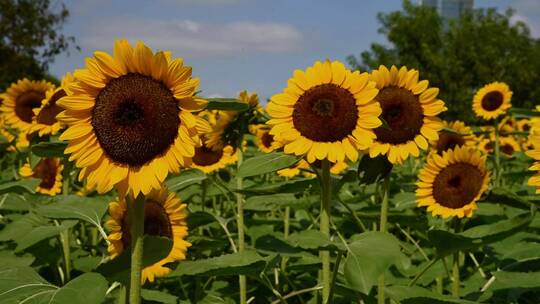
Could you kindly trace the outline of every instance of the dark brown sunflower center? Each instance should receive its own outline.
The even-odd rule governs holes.
[[[459,147],[464,145],[465,144],[465,140],[462,135],[446,132],[441,132],[439,135],[439,139],[438,139],[436,147],[437,153],[442,154],[442,152],[449,150],[453,150],[455,147]]]
[[[33,108],[39,108],[43,99],[45,98],[44,92],[38,91],[28,91],[23,93],[16,99],[15,106],[15,113],[19,119],[30,124],[34,115]]]
[[[221,158],[223,154],[223,150],[221,149],[215,151],[205,146],[203,146],[195,149],[195,154],[193,158],[192,159],[193,163],[200,166],[207,166],[212,165],[218,162]]]
[[[423,124],[423,110],[417,96],[407,89],[392,86],[381,89],[375,99],[380,102],[382,110],[382,117],[386,122],[390,129],[380,127],[374,130],[377,137],[377,141],[384,143],[397,144],[402,144],[414,139],[416,135],[420,134],[420,130]]]
[[[448,166],[440,171],[433,183],[433,196],[437,203],[448,208],[458,209],[472,202],[481,190],[483,182],[483,176],[481,172],[476,166],[466,163],[456,163]]]
[[[504,97],[503,97],[502,93],[501,93],[497,91],[493,91],[488,93],[483,97],[481,104],[482,104],[482,108],[487,111],[493,111],[497,109],[502,105]]]
[[[53,188],[54,184],[55,184],[58,167],[57,163],[54,159],[50,158],[42,158],[39,162],[35,168],[34,171],[33,177],[37,178],[41,180],[39,187],[45,189],[49,189]]]
[[[341,140],[350,135],[357,125],[358,113],[354,96],[349,91],[334,84],[324,84],[313,87],[308,90],[300,97],[295,105],[293,113],[293,122],[295,129],[308,139],[319,142],[332,142]]]
[[[509,144],[502,144],[500,148],[501,152],[509,156],[512,156],[515,151],[514,150],[513,146]]]
[[[173,240],[173,235],[171,223],[167,213],[161,204],[152,200],[146,200],[145,205],[144,234],[146,235],[166,237]],[[126,213],[122,221],[122,242],[125,248],[129,247],[131,242],[130,229],[129,219]]]
[[[528,132],[530,130],[531,126],[528,124],[524,124],[522,128],[524,130],[522,131]]]
[[[273,135],[269,134],[269,132],[264,132],[261,138],[261,141],[264,147],[269,148],[272,146],[273,140]]]
[[[55,103],[62,97],[66,96],[65,90],[60,90],[52,95],[47,105],[43,107],[36,118],[38,123],[48,125],[52,125],[57,122],[56,117],[61,111],[65,110]]]
[[[149,77],[140,74],[130,73],[110,81],[97,97],[92,118],[92,124],[97,138],[104,151],[114,162],[137,167],[165,153],[177,137],[180,120],[178,116],[180,111],[177,102],[172,93],[164,84]]]

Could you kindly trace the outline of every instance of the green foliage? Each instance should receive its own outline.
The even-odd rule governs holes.
[[[254,157],[247,160],[242,164],[237,173],[237,177],[248,177],[277,171],[292,166],[298,162],[299,158],[294,156],[288,155],[282,152],[272,152],[274,153],[265,154]]]
[[[60,30],[70,14],[64,4],[45,0],[2,0],[0,4],[0,91],[4,90],[9,84],[21,78],[26,77],[33,79],[52,78],[46,74],[48,66],[53,60],[55,56],[67,50],[75,41],[74,37],[63,35]]]
[[[381,13],[378,17],[381,27],[378,31],[387,37],[389,44],[373,43],[369,51],[362,52],[360,58],[349,56],[348,61],[353,68],[363,70],[377,69],[380,64],[388,66],[395,65],[418,69],[421,78],[430,80],[430,85],[441,88],[440,98],[445,101],[449,110],[442,116],[448,119],[458,119],[471,123],[475,121],[471,106],[474,92],[485,84],[495,81],[505,81],[514,93],[511,103],[517,107],[529,108],[540,100],[540,88],[536,85],[540,80],[540,76],[536,72],[540,67],[540,42],[536,39],[531,38],[529,29],[524,22],[511,23],[513,11],[509,10],[503,14],[497,12],[493,9],[479,9],[463,15],[459,20],[444,21],[432,8],[416,5],[407,0],[403,3],[403,10],[389,13]]]

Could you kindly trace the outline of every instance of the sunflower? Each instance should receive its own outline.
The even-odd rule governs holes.
[[[529,141],[532,146],[532,150],[526,152],[526,156],[527,155],[535,160],[535,163],[528,170],[536,171],[534,175],[528,179],[528,184],[537,188],[535,193],[540,194],[540,121],[539,121],[533,125],[532,131],[529,137]]]
[[[188,229],[186,221],[187,215],[186,204],[181,203],[174,193],[169,193],[165,188],[159,189],[152,189],[145,198],[145,217],[144,234],[169,238],[173,241],[173,246],[168,256],[152,265],[145,267],[142,272],[141,283],[148,281],[153,282],[156,277],[162,277],[171,272],[170,268],[166,267],[166,263],[171,263],[185,259],[187,250],[192,245],[185,240],[188,234]],[[123,252],[125,248],[129,248],[130,244],[130,226],[128,217],[126,201],[123,197],[117,200],[109,203],[109,214],[111,218],[106,224],[110,230],[108,238],[110,242],[108,251],[112,258],[115,258]]]
[[[460,218],[467,217],[471,217],[474,211],[477,207],[476,203],[488,186],[490,175],[486,168],[486,156],[482,156],[480,152],[466,147],[457,147],[453,150],[444,151],[442,156],[436,153],[431,153],[428,157],[426,165],[419,173],[418,189],[416,190],[417,204],[420,208],[427,206],[427,211],[431,212],[433,216],[439,215],[445,218],[456,216]]]
[[[520,151],[520,147],[517,141],[513,137],[507,136],[500,136],[499,139],[499,149],[502,155],[510,157],[516,152]],[[490,154],[494,153],[495,145],[495,138],[491,137],[490,139],[483,139],[480,144],[479,149],[485,153]]]
[[[257,113],[262,113],[262,108],[260,107],[258,93],[249,93],[245,91],[240,92],[238,98],[239,101],[245,103],[249,106],[249,110],[241,113],[234,111],[213,111],[213,117],[208,119],[213,127],[211,132],[207,136],[207,146],[213,149],[220,150],[225,146],[230,144],[235,150],[238,143],[237,135],[246,133],[238,129],[242,126],[235,123],[241,118],[246,119],[249,123]],[[215,120],[215,124],[211,123]],[[248,124],[248,130],[250,127]]]
[[[209,148],[206,143],[200,147],[195,148],[195,154],[192,159],[192,167],[200,170],[206,173],[210,173],[226,167],[227,165],[234,164],[238,159],[238,153],[234,150],[232,146],[228,145],[218,150]]]
[[[32,177],[35,178],[40,179],[40,184],[36,187],[36,192],[49,195],[54,196],[62,191],[62,174],[63,166],[59,158],[42,158],[34,168],[33,170],[29,163],[24,165],[20,168],[19,173],[22,177],[28,178]]]
[[[517,123],[516,120],[511,117],[506,117],[500,122],[498,127],[500,132],[503,134],[506,133],[510,133],[515,131],[517,127]]]
[[[274,136],[270,134],[270,128],[266,125],[258,125],[251,128],[251,133],[255,134],[255,143],[261,152],[265,153],[269,153],[274,151],[280,148],[281,144],[277,141],[274,140]]]
[[[22,131],[26,131],[31,127],[33,118],[35,114],[33,110],[40,107],[42,101],[46,96],[46,92],[54,88],[53,84],[43,80],[41,81],[32,81],[25,78],[14,83],[9,87],[4,95],[4,99],[0,109],[3,113],[5,122],[9,125]]]
[[[370,81],[368,73],[352,72],[347,70],[343,64],[337,61],[331,62],[327,60],[323,62],[318,61],[305,71],[296,70],[282,93],[273,96],[268,105],[267,110],[271,118],[267,123],[271,126],[270,134],[277,140],[284,143],[284,152],[288,154],[305,155],[308,162],[326,159],[332,162],[342,162],[347,158],[354,161],[358,158],[358,150],[368,149],[375,138],[374,128],[379,127],[382,123],[378,117],[381,113],[381,106],[373,100],[378,92],[374,82]]]
[[[59,99],[67,95],[64,89],[69,86],[74,80],[71,73],[67,73],[62,80],[61,86],[55,89],[52,89],[46,92],[46,96],[41,103],[41,107],[33,109],[35,115],[33,118],[33,123],[29,130],[30,133],[34,132],[38,132],[39,136],[48,135],[55,135],[64,126],[56,119],[56,115],[65,110],[56,104]]]
[[[494,82],[489,84],[488,84],[478,90],[473,99],[473,105],[472,107],[477,116],[487,120],[493,119],[505,114],[507,110],[512,106],[510,101],[513,93],[505,82]]]
[[[388,129],[384,127],[375,128],[376,140],[369,150],[369,154],[372,158],[378,155],[387,155],[388,160],[394,164],[402,164],[410,155],[419,156],[420,149],[424,150],[428,149],[428,141],[438,141],[438,133],[443,127],[441,120],[435,116],[447,109],[443,101],[437,98],[439,88],[428,88],[429,82],[425,80],[419,81],[419,72],[413,69],[409,70],[405,67],[398,69],[394,65],[389,69],[381,65],[378,70],[373,71],[370,78],[376,82],[376,86],[380,90],[375,100],[381,103],[382,111],[382,116],[388,125]]]
[[[529,132],[532,126],[531,121],[530,119],[522,119],[518,121],[517,122],[517,130],[521,132]]]
[[[441,155],[444,151],[453,149],[457,146],[473,146],[475,143],[475,138],[470,127],[466,126],[463,122],[459,121],[455,121],[451,122],[443,121],[444,127],[453,131],[454,132],[441,131],[437,140],[430,142],[435,151]]]
[[[170,172],[179,172],[180,167],[189,165],[197,146],[201,145],[200,132],[208,132],[210,128],[205,120],[192,114],[192,112],[202,110],[208,102],[194,95],[199,84],[198,79],[191,78],[191,68],[183,65],[182,59],[171,59],[170,52],[153,52],[140,41],[133,49],[127,40],[117,40],[114,46],[114,56],[98,51],[94,53],[94,57],[86,59],[86,69],[76,70],[74,74],[75,80],[65,91],[68,95],[58,100],[57,104],[66,110],[57,115],[57,120],[69,126],[59,139],[70,141],[64,153],[71,154],[69,161],[75,161],[75,165],[80,168],[79,180],[86,178],[89,186],[101,193],[109,191],[116,184],[121,192],[132,192],[135,197],[139,193],[148,194],[152,188],[157,190]]]

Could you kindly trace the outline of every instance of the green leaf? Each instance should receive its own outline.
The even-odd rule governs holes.
[[[45,217],[56,219],[77,219],[85,221],[101,228],[101,220],[108,208],[108,202],[102,198],[84,197],[73,195],[68,195],[66,196],[59,196],[52,204],[40,206],[36,209],[36,213]]]
[[[506,205],[517,208],[528,210],[530,209],[531,205],[527,200],[519,196],[510,190],[505,188],[495,188],[486,196],[485,201],[487,202]]]
[[[38,303],[61,304],[98,304],[103,302],[107,289],[107,282],[101,275],[94,273],[86,273],[74,279],[61,288],[49,283],[40,276],[30,267],[24,266],[20,267],[14,266],[0,268],[0,297],[3,303]]]
[[[276,171],[285,168],[287,168],[295,164],[299,161],[299,158],[295,156],[285,154],[282,152],[272,152],[274,153],[265,154],[253,157],[243,162],[239,169],[237,173],[237,177],[248,177],[267,173]]]
[[[246,251],[241,253],[225,254],[217,257],[206,259],[201,259],[193,261],[181,261],[173,272],[169,276],[171,277],[189,275],[222,276],[228,275],[251,274],[257,273],[265,267],[266,260],[254,251]]]
[[[173,177],[166,180],[165,183],[169,191],[176,192],[185,188],[193,184],[199,183],[207,178],[205,174],[201,170],[191,169],[189,170],[181,171],[179,175]]]
[[[451,296],[445,295],[440,295],[426,289],[416,286],[409,287],[407,286],[390,286],[385,288],[385,291],[390,298],[395,301],[402,304],[444,304],[448,303],[467,304],[475,304],[476,302],[469,301],[465,300],[457,299]]]
[[[141,296],[144,300],[162,303],[171,304],[176,304],[177,302],[178,297],[175,296],[161,291],[156,290],[142,289],[141,292]]]
[[[65,150],[67,146],[67,142],[43,142],[33,145],[32,144],[31,150],[34,155],[41,157],[63,157],[64,153],[64,149]]]
[[[320,250],[324,249],[333,250],[345,250],[344,246],[340,243],[330,241],[328,237],[321,232],[317,230],[307,230],[291,234],[286,241],[295,246],[307,250]]]
[[[236,111],[245,111],[249,109],[249,105],[237,99],[231,98],[207,98],[208,102],[208,104],[206,108],[206,110],[215,110]]]
[[[59,235],[63,231],[72,227],[78,222],[76,221],[64,221],[58,226],[39,226],[34,228],[28,233],[21,238],[16,240],[17,246],[14,252],[19,252],[43,240]]]
[[[407,258],[401,253],[399,242],[396,238],[389,234],[380,232],[368,232],[362,234],[348,246],[350,250],[347,255],[344,267],[344,273],[346,281],[350,287],[362,293],[367,295],[377,282],[378,277],[382,274],[392,265],[398,263],[406,264]]]
[[[494,273],[495,279],[494,283],[488,289],[492,291],[496,290],[516,288],[540,288],[540,272],[513,272],[499,271]]]
[[[23,216],[15,221],[6,225],[0,232],[0,241],[18,240],[22,238],[29,233],[35,227],[48,225],[47,220],[33,213],[28,213]]]
[[[34,257],[30,255],[16,256],[13,252],[9,251],[0,251],[0,267],[19,266],[30,266],[33,262],[35,259]]]
[[[34,193],[36,188],[39,184],[41,180],[32,178],[30,179],[25,179],[17,181],[12,182],[4,183],[0,185],[0,196],[1,194],[10,193],[16,193],[20,194],[25,193]]]
[[[533,109],[519,108],[511,107],[513,108],[509,109],[509,113],[516,117],[538,117],[540,116],[540,112],[532,110]]]
[[[252,196],[247,199],[244,206],[244,210],[263,211],[269,211],[286,207],[291,206],[296,206],[303,203],[302,199],[297,199],[294,194],[290,193],[278,193],[278,194],[255,196]]]
[[[379,156],[372,158],[367,154],[362,157],[359,163],[358,168],[358,174],[360,181],[360,183],[368,185],[374,183],[388,175],[391,171],[393,166],[392,165],[385,156]]]
[[[131,260],[130,248],[124,248],[123,252],[118,257],[100,265],[97,267],[96,271],[108,279],[109,282],[117,281],[123,283],[128,283],[129,281]],[[143,250],[143,267],[151,265],[165,258],[170,252],[174,243],[169,238],[145,235],[143,241],[144,245]]]

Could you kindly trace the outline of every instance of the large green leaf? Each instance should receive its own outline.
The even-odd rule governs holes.
[[[344,251],[345,249],[343,243],[334,242],[330,241],[328,237],[321,232],[317,230],[305,230],[297,233],[293,233],[288,237],[287,241],[294,246],[300,248],[307,250],[320,250],[324,249],[331,250],[340,250]]]
[[[56,226],[47,225],[43,226],[34,227],[31,231],[19,239],[16,240],[17,246],[14,252],[19,252],[41,241],[58,235],[62,232],[74,226],[78,222],[69,220],[70,221],[63,221],[60,225]]]
[[[272,210],[279,209],[289,206],[295,206],[304,204],[304,201],[301,199],[297,199],[294,194],[290,193],[279,193],[277,194],[266,195],[256,196],[252,196],[247,199],[244,206],[244,210],[263,211],[268,211]]]
[[[492,291],[496,290],[516,288],[540,288],[540,272],[513,272],[499,271],[494,273],[495,279],[494,283],[488,289]]]
[[[406,264],[408,260],[401,252],[399,242],[396,238],[389,234],[380,232],[368,232],[363,234],[347,246],[350,250],[347,255],[344,267],[344,273],[346,281],[351,288],[368,295],[373,286],[377,284],[378,277],[386,271],[391,265],[399,263]]]
[[[83,197],[75,195],[68,195],[66,196],[60,196],[52,203],[48,205],[44,205],[37,208],[36,212],[40,215],[50,218],[59,219],[77,219],[85,221],[101,228],[101,219],[107,210],[108,204],[107,200],[103,199],[104,198]]]
[[[38,143],[34,145],[32,145],[31,150],[34,155],[41,157],[63,157],[65,148],[67,147],[67,142],[41,142],[43,143]]]
[[[41,180],[32,178],[30,179],[25,179],[17,181],[0,184],[0,196],[1,194],[10,193],[20,193],[18,194],[27,193],[34,193],[36,188],[39,184]]]
[[[171,304],[176,304],[178,299],[176,296],[169,294],[168,293],[156,290],[142,289],[141,292],[141,296],[144,300],[162,303]]]
[[[272,152],[274,153],[265,154],[253,157],[243,162],[238,171],[237,174],[238,177],[248,177],[267,173],[276,171],[285,168],[287,168],[295,164],[299,161],[299,158],[295,156],[285,154],[282,152]]]
[[[36,259],[32,256],[27,254],[28,255],[18,256],[13,253],[14,252],[8,251],[0,251],[0,267],[17,266],[30,266],[33,262]]]
[[[0,268],[0,298],[2,303],[37,303],[60,304],[99,304],[104,300],[107,289],[107,282],[101,275],[94,273],[86,273],[74,279],[61,288],[49,283],[36,273],[32,268],[24,266],[12,266],[8,267]]]
[[[217,257],[206,259],[201,259],[193,261],[183,261],[179,263],[177,267],[169,276],[199,275],[212,276],[238,275],[241,274],[255,274],[262,270],[266,264],[266,260],[254,251],[246,251],[242,253],[225,254]]]
[[[176,192],[189,186],[193,184],[199,183],[207,178],[205,174],[202,171],[194,169],[189,170],[181,171],[179,175],[173,177],[166,180],[165,184],[170,191]]]
[[[5,226],[0,231],[0,241],[18,240],[22,238],[29,233],[33,229],[36,227],[48,225],[48,221],[45,219],[33,213],[28,213],[23,216],[15,221],[10,223]]]
[[[521,197],[510,190],[505,188],[495,188],[489,193],[485,199],[486,202],[507,205],[513,207],[527,210],[531,208],[531,203],[522,197]]]
[[[125,283],[129,282],[131,259],[130,248],[124,248],[124,250],[118,257],[98,266],[96,271],[106,277],[111,282],[117,281],[120,282]],[[151,265],[165,258],[171,251],[173,244],[171,240],[167,238],[145,235],[143,241],[143,267]]]
[[[529,109],[523,108],[517,108],[511,107],[513,108],[509,109],[509,113],[516,117],[536,117],[540,116],[540,112]]]
[[[208,104],[206,108],[208,110],[214,110],[237,111],[244,111],[248,109],[249,105],[246,103],[242,102],[237,99],[231,98],[207,98],[208,102]]]
[[[452,303],[459,304],[475,304],[476,302],[469,301],[465,300],[457,299],[451,296],[445,295],[441,295],[420,287],[416,286],[409,287],[407,286],[390,286],[385,288],[386,294],[393,300],[399,303],[404,304],[448,304]]]

